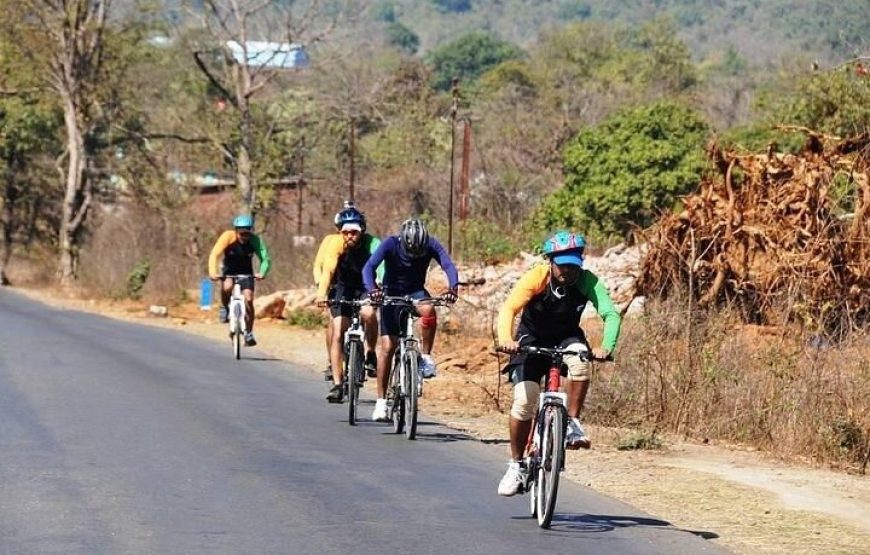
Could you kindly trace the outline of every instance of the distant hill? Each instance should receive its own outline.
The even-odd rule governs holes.
[[[542,30],[576,20],[588,20],[635,26],[656,17],[673,18],[681,36],[692,49],[698,59],[702,59],[712,52],[733,49],[753,64],[762,65],[785,58],[800,56],[816,59],[823,63],[837,62],[870,52],[870,0],[539,0],[374,0],[368,16],[376,20],[400,22],[419,36],[422,53],[471,30],[485,30],[525,47],[534,42]]]

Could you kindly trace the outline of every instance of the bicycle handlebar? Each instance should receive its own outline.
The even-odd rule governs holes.
[[[380,304],[382,306],[398,305],[401,306],[415,306],[421,304],[430,304],[434,306],[449,306],[453,304],[446,301],[443,296],[424,298],[413,298],[409,296],[385,296]]]
[[[252,278],[256,277],[252,274],[229,274],[227,275],[221,275],[216,278],[219,279],[225,279],[230,278],[235,280],[238,279]]]
[[[342,305],[356,307],[370,306],[375,305],[370,299],[366,298],[364,299],[349,300],[343,299],[330,299],[326,301],[328,306]]]
[[[562,357],[566,355],[571,355],[578,356],[585,361],[606,362],[610,362],[614,360],[612,355],[603,358],[593,356],[592,351],[576,351],[560,347],[556,347],[520,346],[515,353],[536,354],[546,356],[552,358]],[[499,346],[494,349],[500,353],[512,354],[503,347]]]

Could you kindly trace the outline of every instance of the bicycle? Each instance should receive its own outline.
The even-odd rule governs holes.
[[[226,275],[219,278],[221,281],[227,278],[233,279],[233,287],[228,307],[229,336],[232,343],[234,356],[236,360],[240,360],[241,350],[241,345],[247,332],[246,311],[246,305],[239,281],[245,279],[252,279],[253,275],[238,274],[240,275]]]
[[[557,347],[552,348],[531,346],[520,346],[516,353],[541,355],[550,358],[551,364],[546,379],[546,386],[538,401],[538,409],[533,421],[526,447],[524,462],[526,470],[521,491],[530,492],[530,515],[536,517],[540,528],[549,528],[553,516],[558,490],[560,473],[565,468],[565,433],[568,421],[567,404],[567,394],[560,391],[562,369],[564,365],[563,358],[567,355],[578,355],[585,361],[600,361],[604,359],[594,358],[589,351],[574,351]],[[501,348],[496,348],[500,352],[507,352]]]
[[[343,305],[351,307],[352,312],[350,325],[344,334],[344,344],[343,386],[348,402],[348,425],[356,425],[358,413],[359,395],[360,390],[365,380],[364,357],[364,330],[362,321],[360,317],[360,308],[371,304],[368,299],[358,300],[333,299],[329,301],[329,305]]]
[[[419,363],[420,351],[418,346],[419,342],[414,332],[414,322],[417,317],[414,307],[423,303],[446,307],[449,303],[442,297],[434,297],[417,299],[407,296],[388,296],[383,299],[382,306],[397,305],[403,307],[401,321],[403,325],[400,334],[400,341],[395,353],[388,380],[387,393],[387,416],[393,423],[394,432],[399,434],[404,431],[407,438],[413,441],[416,437],[418,414],[418,399],[422,392],[422,382],[419,372]]]

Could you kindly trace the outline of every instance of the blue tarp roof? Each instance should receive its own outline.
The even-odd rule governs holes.
[[[243,49],[242,44],[236,41],[227,41],[226,45],[229,49],[237,63],[257,67],[265,67],[283,69],[298,69],[309,66],[309,56],[302,46],[298,44],[258,41],[248,41]]]

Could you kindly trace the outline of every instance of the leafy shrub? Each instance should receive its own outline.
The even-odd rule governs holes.
[[[304,329],[318,329],[326,326],[327,322],[327,316],[321,311],[305,308],[301,308],[289,312],[287,316],[287,323],[290,325],[300,327]]]
[[[522,57],[523,51],[514,44],[502,40],[490,34],[481,32],[472,32],[461,37],[432,51],[427,58],[428,63],[433,67],[433,86],[439,90],[449,90],[454,76],[466,81],[474,81],[486,71],[507,60]]]
[[[408,54],[414,54],[418,50],[420,41],[418,36],[407,27],[400,23],[394,22],[389,25],[386,30],[388,43],[391,45]]]
[[[532,228],[544,231],[561,228],[572,228],[598,238],[626,237],[635,227],[647,227],[656,220],[662,210],[672,208],[681,196],[695,189],[699,183],[706,165],[703,147],[709,128],[695,111],[678,104],[664,102],[621,112],[597,127],[581,131],[564,151],[565,184],[546,199],[533,218]]]
[[[135,300],[140,299],[142,290],[150,273],[151,267],[150,261],[144,260],[137,265],[128,275],[126,279],[126,294],[128,298]]]
[[[623,451],[630,450],[656,450],[662,448],[662,442],[656,435],[654,432],[648,434],[640,432],[635,432],[628,437],[620,440],[617,444],[617,450]]]

